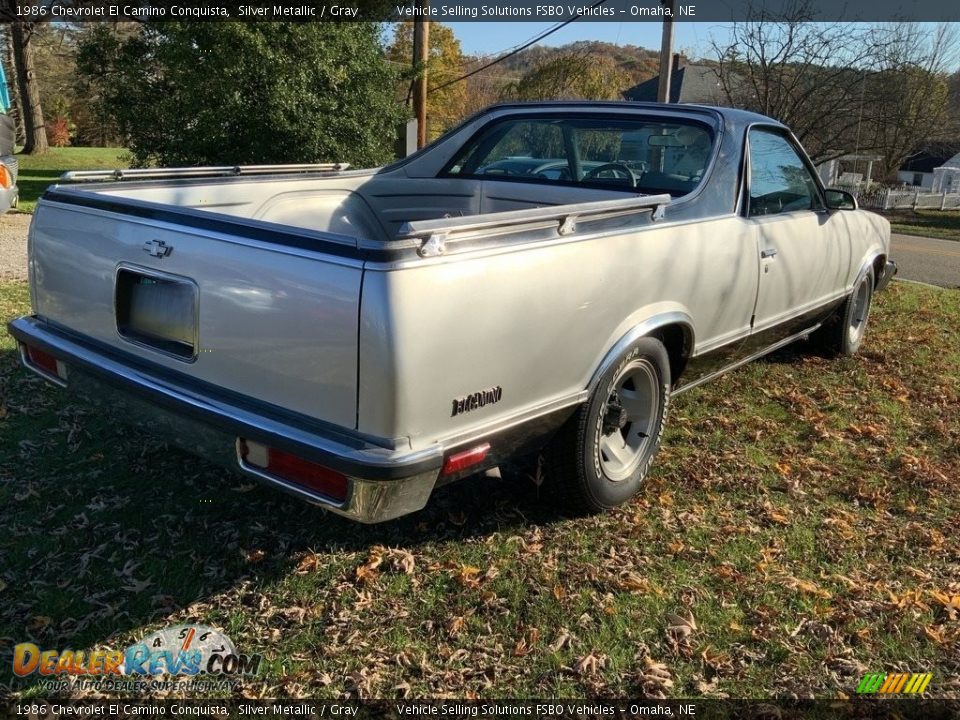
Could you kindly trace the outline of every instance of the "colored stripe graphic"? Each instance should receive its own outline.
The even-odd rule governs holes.
[[[860,694],[870,694],[875,693],[885,678],[885,674],[879,673],[872,673],[864,676],[857,688],[856,692]]]
[[[932,673],[867,673],[861,680],[856,689],[856,694],[919,694],[924,692],[932,679]]]
[[[909,673],[905,673],[900,676],[898,681],[895,686],[891,689],[890,693],[900,693],[904,685],[911,675]]]
[[[896,673],[887,675],[885,680],[879,690],[879,694],[885,694],[889,692],[892,687],[896,682],[899,676]]]

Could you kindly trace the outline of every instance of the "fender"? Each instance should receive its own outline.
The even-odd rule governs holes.
[[[688,313],[680,311],[670,311],[655,315],[634,326],[625,334],[610,348],[597,368],[592,375],[587,387],[589,391],[593,390],[599,382],[600,378],[609,370],[630,345],[640,338],[650,335],[659,328],[671,325],[680,325],[684,330],[689,347],[694,347],[695,335],[693,320]]]
[[[848,296],[855,289],[870,270],[875,270],[876,259],[887,256],[883,250],[871,250],[865,257],[853,284],[845,290]],[[874,283],[874,290],[876,286],[880,279],[880,274],[875,272]]]

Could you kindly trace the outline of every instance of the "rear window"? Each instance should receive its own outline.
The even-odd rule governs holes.
[[[713,143],[712,132],[700,123],[669,120],[640,119],[516,118],[492,123],[469,141],[446,170],[446,176],[496,179],[580,185],[645,193],[668,193],[677,197],[692,192],[702,180],[710,160]]]

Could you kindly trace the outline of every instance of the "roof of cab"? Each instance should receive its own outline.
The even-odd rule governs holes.
[[[489,106],[476,114],[474,118],[490,113],[505,110],[532,110],[540,108],[552,110],[575,109],[580,111],[594,109],[636,110],[682,112],[686,110],[695,113],[707,112],[715,116],[723,118],[726,123],[739,126],[745,126],[757,123],[785,127],[782,123],[770,117],[750,111],[730,107],[688,103],[665,103],[610,100],[612,101],[541,101],[501,103]]]

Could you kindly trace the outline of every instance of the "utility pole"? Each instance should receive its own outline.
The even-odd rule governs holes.
[[[673,13],[675,9],[675,0],[660,0],[661,4],[666,7],[668,14],[664,15],[660,56],[660,72],[659,76],[657,100],[662,103],[670,103],[670,96],[672,61],[673,27]]]
[[[429,56],[429,20],[425,19],[429,16],[429,0],[420,0],[421,18],[414,20],[413,53],[413,63],[415,72],[414,87],[414,106],[417,123],[417,148],[423,148],[427,143],[427,88],[428,84],[427,67]]]

